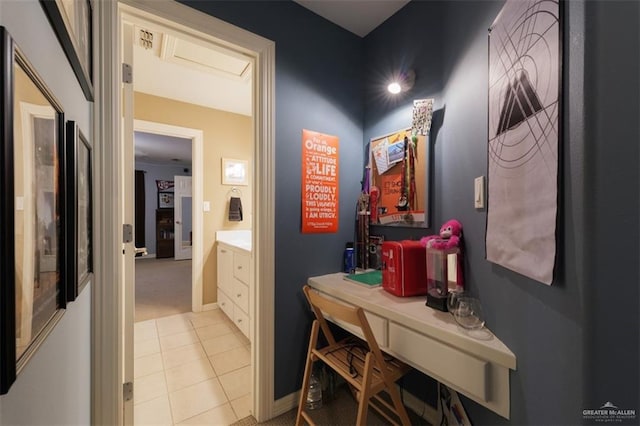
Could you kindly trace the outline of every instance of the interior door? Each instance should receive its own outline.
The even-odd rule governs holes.
[[[133,83],[122,83],[123,102],[122,145],[121,177],[123,175],[121,193],[123,198],[122,206],[123,224],[134,224],[135,197],[134,158],[133,99]],[[133,329],[135,302],[135,258],[136,252],[133,240],[133,231],[129,242],[124,244],[123,252],[124,277],[122,333],[124,354],[122,384],[133,383],[134,377],[134,333]],[[133,54],[134,32],[132,24],[122,21],[122,62],[133,67]],[[134,420],[133,394],[130,398],[124,396],[123,409],[123,419],[125,425],[132,425]]]
[[[174,241],[175,247],[175,260],[192,259],[192,243],[193,239],[192,230],[193,219],[192,210],[192,180],[191,176],[174,176],[174,228],[175,237]]]

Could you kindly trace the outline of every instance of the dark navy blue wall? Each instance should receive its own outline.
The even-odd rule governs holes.
[[[565,2],[563,107],[557,266],[551,288],[483,260],[486,212],[473,209],[473,177],[487,174],[486,142],[487,128],[487,29],[502,6],[502,1],[453,1],[438,5],[412,2],[365,39],[366,69],[375,69],[395,47],[404,42],[402,54],[416,59],[417,79],[414,91],[397,104],[381,104],[370,91],[365,100],[365,139],[408,125],[411,99],[435,96],[437,109],[434,115],[433,156],[432,229],[426,230],[433,234],[442,222],[455,216],[464,224],[467,286],[484,301],[488,327],[517,355],[517,370],[511,374],[511,419],[510,423],[465,398],[464,402],[474,424],[582,424],[582,410],[598,408],[609,400],[621,408],[638,409],[639,360],[638,355],[638,217],[639,176],[638,171],[639,68],[638,2]],[[431,41],[440,48],[441,62],[433,62],[434,50],[424,49],[422,40],[406,44],[406,30],[434,20],[430,13],[437,14],[442,32]],[[378,228],[377,232],[392,238],[415,238],[419,231]],[[439,78],[423,71],[431,65],[441,72]],[[617,233],[611,229],[622,229],[620,243],[608,243]]]
[[[582,411],[611,401],[623,408],[640,409],[638,398],[638,240],[639,155],[638,60],[639,2],[565,1],[564,74],[557,264],[553,286],[546,286],[483,260],[486,212],[473,209],[473,178],[487,174],[487,29],[502,6],[502,1],[413,1],[363,40],[334,26],[293,3],[265,1],[212,2],[180,0],[193,7],[276,41],[276,334],[275,397],[282,397],[299,389],[309,318],[299,290],[308,276],[337,271],[344,242],[353,236],[352,221],[363,161],[363,143],[375,136],[409,125],[412,99],[436,97],[433,129],[432,229],[375,229],[395,239],[414,238],[435,232],[443,221],[455,216],[465,227],[467,286],[485,305],[488,326],[517,356],[517,370],[511,374],[511,422],[464,398],[464,404],[474,424],[582,424]],[[304,128],[335,134],[341,137],[341,223],[338,235],[309,236],[300,234],[300,130]],[[407,64],[418,74],[414,90],[394,102],[382,96],[379,85],[388,71]],[[411,387],[430,386],[426,377],[412,377]]]
[[[639,172],[640,120],[640,3],[636,1],[589,2],[585,6],[587,28],[585,34],[586,53],[585,58],[585,142],[586,146],[585,167],[587,180],[586,202],[586,241],[589,248],[587,262],[587,307],[585,328],[587,334],[585,375],[588,381],[584,404],[586,408],[600,407],[607,400],[624,409],[635,409],[638,417],[627,424],[639,424],[640,414],[639,304],[639,218],[640,176]]]
[[[362,69],[362,39],[332,24],[293,2],[253,1],[183,1],[188,5],[276,42],[276,146],[275,183],[276,187],[275,242],[275,252],[275,398],[281,398],[299,389],[302,379],[310,322],[308,307],[301,290],[308,277],[338,271],[341,267],[345,242],[353,240],[356,199],[359,193],[362,170],[362,140],[363,94],[361,82]],[[302,128],[338,136],[340,140],[340,207],[339,230],[337,234],[301,235],[301,144]]]

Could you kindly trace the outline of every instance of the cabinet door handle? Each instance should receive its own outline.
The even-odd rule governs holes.
[[[237,322],[240,323],[242,322],[242,319],[238,319]]]
[[[221,253],[227,253],[227,251],[223,249],[221,249]]]
[[[237,269],[240,270],[242,269],[242,266],[238,266]]]
[[[222,301],[221,306],[225,306],[225,302],[223,302]]]
[[[241,294],[237,294],[237,298],[240,298],[241,296]]]

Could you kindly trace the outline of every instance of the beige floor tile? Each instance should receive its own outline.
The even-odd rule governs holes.
[[[251,409],[251,392],[239,398],[235,399],[230,402],[235,414],[238,419],[244,418],[252,414]]]
[[[178,426],[187,425],[193,426],[198,425],[206,426],[217,425],[223,426],[224,425],[229,425],[238,420],[230,404],[225,404],[188,419],[178,424]]]
[[[209,358],[217,375],[219,376],[240,368],[250,365],[250,353],[246,346],[242,346],[237,348],[211,356]]]
[[[160,352],[160,346],[158,337],[153,339],[149,339],[134,343],[134,359],[146,356]]]
[[[202,358],[208,358],[200,343],[193,344],[184,346],[164,352],[162,352],[162,356],[165,370],[166,369],[174,368],[187,362]]]
[[[201,342],[204,349],[208,356],[212,356],[242,346],[242,342],[235,333],[225,335]]]
[[[166,394],[161,396],[134,406],[134,425],[137,426],[166,426],[172,426],[173,424],[168,395]]]
[[[167,388],[164,371],[159,372],[135,379],[134,384],[134,404],[137,404],[154,399],[160,396],[167,394]]]
[[[191,331],[181,332],[164,336],[162,336],[159,338],[161,350],[165,352],[169,350],[199,342],[198,336],[194,330],[189,330]]]
[[[230,400],[234,400],[251,392],[251,370],[250,366],[247,366],[220,376],[218,377],[226,395]]]
[[[155,354],[149,355],[134,359],[134,378],[138,378],[162,371],[164,367],[163,366],[161,353],[157,353]]]
[[[175,315],[167,317],[161,318],[156,320],[158,332],[159,337],[165,336],[173,334],[185,332],[193,330],[193,327],[190,320],[182,315]]]
[[[140,322],[134,324],[134,342],[152,339],[158,337],[156,325],[156,320],[148,320]]]
[[[204,358],[185,363],[177,367],[165,370],[168,391],[172,392],[211,378],[215,377],[214,371],[207,358]]]
[[[178,423],[197,415],[201,414],[211,409],[219,406],[228,402],[225,394],[217,378],[212,378],[169,394],[174,423]]]
[[[198,328],[213,324],[229,322],[228,318],[221,309],[216,309],[214,310],[201,312],[199,313],[194,313],[194,315],[191,319],[191,322],[194,328]]]
[[[196,329],[196,332],[201,341],[205,341],[210,339],[232,333],[235,331],[235,327],[227,322],[221,322],[215,324],[207,325]]]
[[[238,337],[242,342],[244,346],[249,345],[251,344],[250,340],[241,332],[239,331],[236,333]]]

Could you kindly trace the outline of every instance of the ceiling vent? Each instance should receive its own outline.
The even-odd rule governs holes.
[[[160,57],[164,60],[197,69],[204,72],[215,74],[236,80],[249,80],[251,68],[251,63],[249,58],[241,54],[219,46],[209,47],[203,46],[194,42],[181,39],[169,34],[164,34]]]
[[[139,32],[140,36],[139,41],[140,44],[143,48],[148,50],[153,48],[153,44],[154,36],[153,32],[144,29],[140,29]]]

